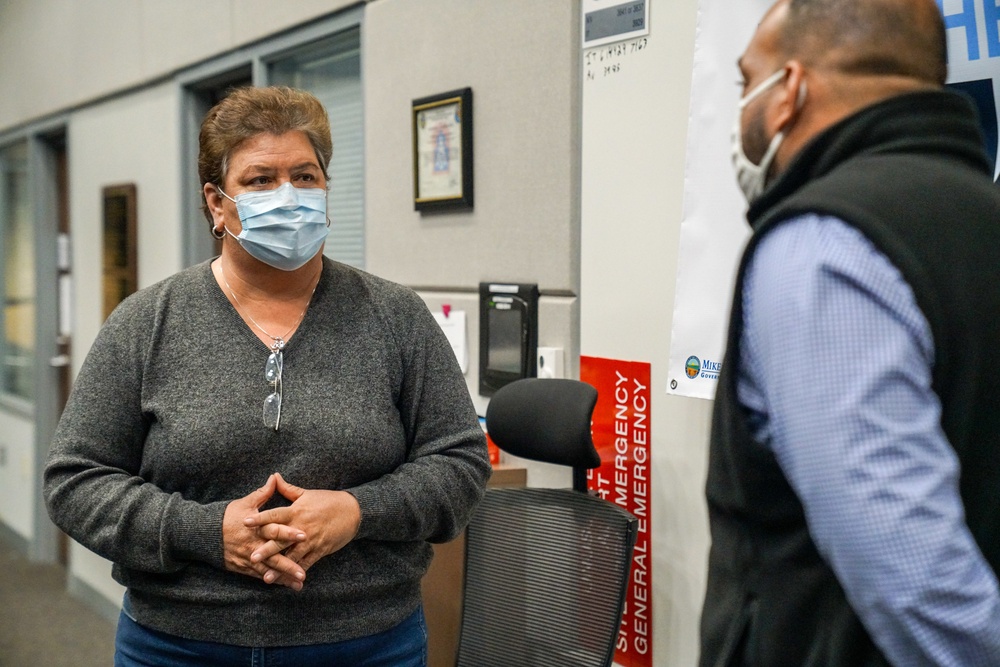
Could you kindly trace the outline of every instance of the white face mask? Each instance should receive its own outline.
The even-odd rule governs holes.
[[[779,131],[771,141],[759,165],[753,163],[746,155],[743,147],[742,130],[742,115],[746,106],[759,96],[783,80],[787,72],[782,68],[769,77],[739,101],[732,137],[732,158],[738,184],[749,203],[753,203],[764,190],[771,165],[785,137],[784,131]],[[804,96],[800,94],[797,106],[802,102]]]

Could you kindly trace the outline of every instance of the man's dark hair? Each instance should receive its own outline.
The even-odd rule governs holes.
[[[806,64],[830,67],[846,74],[904,76],[943,86],[947,76],[947,47],[944,21],[936,2],[932,0],[789,0],[787,18],[780,36],[780,47],[786,57],[800,59]]]

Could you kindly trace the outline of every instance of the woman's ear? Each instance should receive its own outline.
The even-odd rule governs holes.
[[[223,220],[223,198],[214,184],[210,183],[205,183],[203,187],[203,192],[208,210],[212,216],[214,226],[220,225]]]

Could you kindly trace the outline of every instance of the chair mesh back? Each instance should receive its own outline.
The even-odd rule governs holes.
[[[467,559],[463,616],[458,661],[459,667],[581,667],[610,665],[617,636],[638,522],[630,513],[602,499],[566,489],[490,489],[474,515],[467,532]]]

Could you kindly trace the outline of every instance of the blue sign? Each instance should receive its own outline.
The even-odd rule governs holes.
[[[949,72],[949,86],[966,94],[974,101],[979,111],[985,138],[987,154],[991,157],[995,166],[994,179],[1000,177],[1000,130],[1000,101],[997,96],[1000,91],[1000,9],[995,0],[936,0],[944,18],[948,42]]]

